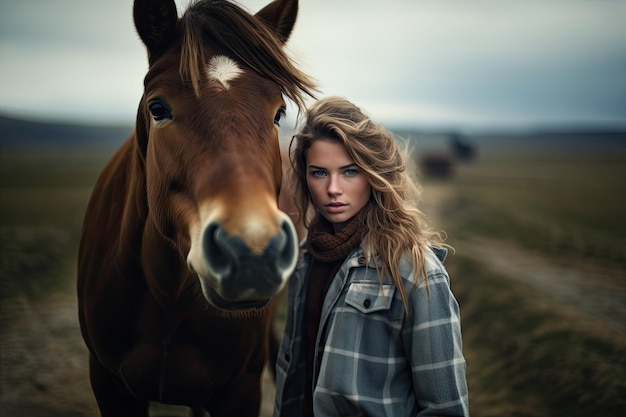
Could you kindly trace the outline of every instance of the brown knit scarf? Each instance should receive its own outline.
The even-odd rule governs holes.
[[[335,234],[331,223],[320,215],[311,225],[307,242],[307,248],[310,254],[317,260],[323,262],[331,262],[343,259],[356,247],[361,243],[366,231],[366,227],[363,221],[362,212],[355,216]]]

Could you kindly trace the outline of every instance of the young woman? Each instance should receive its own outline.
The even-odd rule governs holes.
[[[316,102],[309,110],[304,125],[292,140],[290,156],[295,172],[294,193],[299,214],[308,230],[305,250],[289,284],[288,316],[277,362],[275,416],[347,417],[352,416],[465,416],[469,414],[458,305],[450,289],[448,275],[442,264],[447,252],[441,245],[441,238],[425,226],[424,216],[416,207],[417,189],[407,174],[406,153],[400,150],[392,134],[381,125],[372,121],[355,105],[343,98],[331,97]]]

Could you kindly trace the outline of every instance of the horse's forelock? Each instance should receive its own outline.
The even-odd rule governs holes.
[[[264,77],[274,82],[280,86],[284,94],[302,110],[305,106],[305,96],[314,97],[315,85],[311,78],[295,67],[276,34],[259,19],[232,3],[222,0],[198,0],[189,7],[181,19],[182,46],[180,68],[181,77],[185,80],[190,80],[197,95],[204,66],[207,62],[204,45],[212,42],[220,51],[237,59]]]

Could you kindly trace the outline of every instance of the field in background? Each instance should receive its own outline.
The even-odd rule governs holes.
[[[532,147],[520,137],[503,147],[504,140],[476,138],[478,157],[471,163],[455,163],[452,176],[446,179],[424,177],[423,205],[436,227],[449,233],[448,243],[457,249],[446,262],[452,277],[452,286],[461,304],[472,416],[622,415],[626,407],[626,279],[626,223],[621,219],[626,211],[626,152],[592,148],[543,146],[539,138]],[[57,316],[61,303],[74,300],[75,259],[83,213],[93,182],[113,149],[64,152],[31,149],[1,149],[0,168],[0,408],[11,415],[50,416],[93,416],[94,404],[86,377],[86,362],[73,309]],[[557,142],[567,144],[566,136]]]
[[[109,149],[84,151],[62,151],[47,149],[5,149],[0,153],[0,239],[2,254],[2,263],[0,271],[0,299],[24,293],[29,296],[37,296],[58,285],[66,285],[66,281],[73,279],[75,259],[84,210],[94,182],[113,150]]]
[[[457,251],[445,262],[452,277],[452,286],[461,306],[471,408],[474,416],[586,416],[590,415],[621,416],[626,408],[626,273],[626,224],[621,220],[626,208],[626,152],[617,148],[610,152],[603,148],[567,149],[565,139],[560,147],[529,147],[522,143],[518,149],[481,149],[475,162],[456,164],[453,175],[447,180],[424,178],[424,205],[436,226],[448,232],[448,241]]]

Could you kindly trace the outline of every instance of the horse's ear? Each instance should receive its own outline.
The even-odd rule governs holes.
[[[133,12],[135,25],[137,31],[141,39],[148,49],[149,58],[150,62],[167,50],[178,37],[178,17],[176,5],[174,0],[135,0]]]
[[[292,31],[296,21],[298,10],[298,0],[275,0],[259,11],[256,15],[270,26],[278,36],[281,42],[285,43],[288,39]]]

